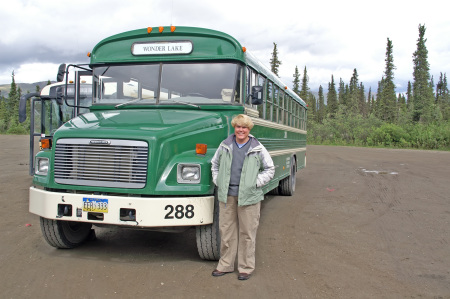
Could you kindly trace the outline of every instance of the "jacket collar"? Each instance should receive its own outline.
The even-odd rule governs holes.
[[[250,140],[250,147],[249,152],[253,150],[259,150],[259,148],[261,145],[261,143],[251,134],[249,134]],[[226,138],[222,143],[231,150],[234,143],[234,140],[235,134],[232,134]]]

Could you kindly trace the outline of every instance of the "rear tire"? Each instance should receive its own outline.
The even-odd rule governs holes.
[[[92,224],[90,223],[55,220],[49,219],[41,217],[40,219],[41,229],[44,237],[48,244],[56,248],[65,249],[74,248],[80,245],[86,241],[91,234],[91,230]]]
[[[201,259],[207,260],[216,261],[220,259],[220,247],[221,239],[220,241],[219,222],[219,204],[217,198],[217,192],[216,190],[215,195],[213,223],[208,225],[198,226],[196,228],[196,240],[198,252]]]
[[[287,196],[291,196],[293,195],[295,191],[296,177],[296,164],[295,159],[293,156],[291,159],[291,168],[290,175],[280,181],[278,189],[280,195]]]

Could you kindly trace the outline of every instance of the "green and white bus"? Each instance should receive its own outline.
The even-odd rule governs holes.
[[[306,104],[298,95],[284,85],[280,79],[248,52],[236,39],[222,32],[200,28],[170,26],[141,29],[118,34],[100,41],[89,54],[90,63],[85,65],[61,65],[58,75],[58,82],[43,89],[41,93],[24,95],[21,100],[20,120],[25,120],[26,99],[31,99],[30,169],[33,176],[33,185],[30,189],[30,212],[40,216],[42,232],[47,242],[57,248],[71,248],[76,247],[95,235],[93,227],[111,226],[176,232],[195,227],[198,251],[201,259],[218,260],[220,244],[215,188],[211,176],[211,160],[221,141],[234,132],[230,122],[235,115],[243,113],[251,117],[255,125],[252,132],[270,152],[276,168],[275,178],[262,190],[290,196],[295,192],[296,172],[306,166]],[[38,138],[41,145],[36,154],[34,145]]]

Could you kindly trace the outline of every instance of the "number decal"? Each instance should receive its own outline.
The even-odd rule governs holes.
[[[184,207],[181,205],[177,205],[175,209],[176,210],[175,217],[178,219],[182,219],[184,216]]]
[[[173,218],[180,219],[186,218],[191,220],[194,216],[194,206],[190,204],[185,207],[182,205],[176,205],[175,207],[172,205],[166,205],[165,207],[165,211],[169,211],[166,214],[164,219],[175,219]]]
[[[170,215],[173,213],[174,209],[172,205],[167,205],[165,208],[165,210],[168,210],[169,208],[169,212],[166,214],[165,219],[173,219],[174,217]]]
[[[189,219],[190,219],[194,217],[194,206],[192,205],[188,205],[186,206],[186,210],[185,217]]]

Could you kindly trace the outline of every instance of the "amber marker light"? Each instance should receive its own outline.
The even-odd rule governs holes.
[[[173,32],[177,29],[176,28],[175,26],[171,26],[171,32]]]
[[[288,88],[287,86],[284,87],[286,91]]]
[[[44,149],[50,149],[51,147],[51,140],[49,139],[41,139],[40,144],[41,148]]]
[[[88,52],[87,55],[89,57],[91,57],[91,52]]]
[[[247,51],[246,47],[242,47],[242,51],[245,53]]]
[[[159,27],[159,31],[161,34],[164,30],[164,27],[162,26]]]
[[[196,154],[205,155],[207,151],[207,145],[205,144],[196,144]]]
[[[147,30],[148,33],[150,34],[152,32],[153,28],[152,27],[148,27]]]

